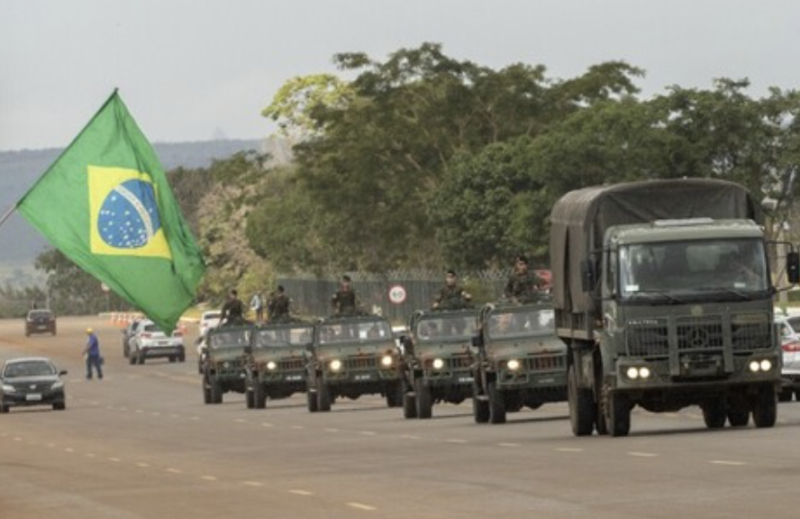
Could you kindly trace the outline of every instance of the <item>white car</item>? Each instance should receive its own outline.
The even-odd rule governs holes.
[[[204,337],[208,330],[217,327],[220,323],[221,315],[221,311],[217,310],[207,311],[202,313],[198,324],[199,329],[198,332],[199,337]]]
[[[780,401],[790,401],[794,393],[800,401],[800,314],[791,314],[787,315],[776,311],[776,316],[775,318],[781,340],[783,366],[781,373],[784,380],[783,389],[780,394]]]
[[[137,325],[129,343],[129,364],[144,364],[146,359],[153,358],[168,358],[170,362],[185,362],[185,351],[183,334],[179,329],[174,330],[171,336],[167,336],[153,321],[143,320]]]

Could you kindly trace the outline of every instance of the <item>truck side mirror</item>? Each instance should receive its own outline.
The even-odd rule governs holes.
[[[593,290],[596,283],[596,274],[594,266],[594,262],[590,260],[585,260],[581,262],[581,268],[582,290],[585,292],[590,292]]]
[[[786,260],[786,268],[787,278],[791,284],[798,284],[800,281],[800,253],[793,251],[787,253]]]

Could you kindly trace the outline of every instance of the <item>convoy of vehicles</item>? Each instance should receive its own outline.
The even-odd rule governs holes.
[[[204,356],[202,380],[203,399],[205,404],[222,404],[224,394],[228,392],[245,393],[245,370],[246,352],[251,345],[253,330],[252,325],[232,325],[210,329],[205,336],[203,352]]]
[[[359,315],[318,319],[314,326],[313,351],[308,363],[307,404],[309,412],[328,412],[337,398],[355,399],[366,394],[379,394],[385,397],[389,408],[401,405],[402,385],[397,368],[399,357],[389,320],[375,315]]]
[[[476,331],[478,311],[473,309],[454,310],[421,310],[413,313],[408,324],[409,333],[401,338],[402,356],[399,366],[402,388],[403,417],[427,419],[432,417],[432,410],[435,403],[446,402],[458,404],[473,396],[473,366],[476,360],[472,350],[472,339]]]
[[[474,379],[473,408],[474,419],[478,423],[505,423],[507,412],[517,412],[524,407],[535,409],[548,402],[566,401],[566,381],[567,347],[555,334],[553,309],[550,303],[517,304],[499,303],[486,305],[480,312],[479,331],[474,342],[478,352]]]
[[[246,376],[246,408],[264,409],[268,400],[282,399],[307,390],[308,364],[312,349],[313,324],[300,321],[292,321],[283,323],[269,324],[254,327],[251,344],[246,350],[245,372]]]
[[[773,321],[773,288],[763,228],[756,223],[759,217],[756,203],[743,187],[726,181],[703,179],[682,179],[638,182],[582,189],[568,193],[553,206],[551,217],[550,253],[552,264],[556,332],[568,346],[568,397],[573,434],[586,436],[594,431],[620,437],[629,434],[632,408],[637,405],[651,412],[676,411],[690,405],[700,405],[707,427],[745,426],[751,417],[757,427],[772,427],[776,420],[776,395],[781,383],[781,352]],[[797,253],[788,253],[786,269],[791,283],[797,283]]]

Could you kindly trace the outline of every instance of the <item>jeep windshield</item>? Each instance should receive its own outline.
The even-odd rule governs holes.
[[[319,329],[319,344],[330,344],[360,342],[362,343],[375,342],[384,342],[393,338],[391,327],[387,321],[379,320],[366,320],[360,321],[328,323],[322,324]]]
[[[307,324],[303,326],[271,328],[269,329],[261,329],[256,332],[255,346],[261,348],[303,346],[311,343],[311,340],[313,328]]]
[[[416,326],[416,337],[420,343],[443,342],[470,341],[476,331],[477,324],[474,316],[460,314],[462,315],[444,315],[421,319]]]
[[[220,331],[212,334],[208,339],[209,347],[212,349],[235,348],[240,348],[250,344],[251,331],[248,329],[242,330]]]
[[[706,240],[661,242],[621,246],[618,253],[619,271],[619,293],[623,301],[654,301],[683,302],[705,297],[712,292],[716,298],[720,294],[735,300],[749,299],[763,295],[770,288],[766,255],[763,242],[756,238],[738,238],[734,239],[710,239]]]
[[[542,309],[521,308],[517,309],[510,308],[492,312],[488,322],[488,336],[493,339],[516,338],[549,335],[555,334],[554,321],[554,311],[548,308]]]

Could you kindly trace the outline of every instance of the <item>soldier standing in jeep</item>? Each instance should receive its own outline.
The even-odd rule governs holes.
[[[533,272],[528,270],[528,260],[526,256],[521,255],[516,258],[514,273],[510,276],[504,291],[505,298],[521,304],[535,302],[540,292],[543,282],[541,278]]]
[[[441,289],[432,306],[434,309],[449,310],[455,310],[469,307],[472,299],[471,295],[467,292],[457,283],[458,279],[454,270],[448,270],[446,274],[445,285]]]

